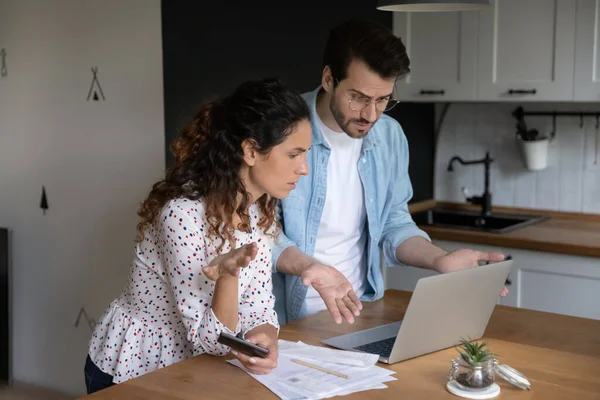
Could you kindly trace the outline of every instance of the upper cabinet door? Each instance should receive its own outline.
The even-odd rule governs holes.
[[[493,0],[491,8],[479,12],[479,44],[478,87],[479,101],[572,101],[574,84],[574,64],[576,0]]]
[[[578,0],[577,5],[577,35],[575,63],[575,86],[574,101],[600,101],[600,0]]]
[[[395,12],[393,16],[393,28],[395,35],[401,38],[407,48],[411,63],[411,73],[398,86],[398,98],[405,101],[463,101],[476,99],[477,25],[477,12],[409,13]]]

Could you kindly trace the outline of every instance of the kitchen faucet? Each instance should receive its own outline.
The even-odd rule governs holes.
[[[457,156],[452,157],[448,165],[448,171],[454,171],[453,164],[456,161],[463,165],[484,164],[485,170],[485,186],[484,193],[480,196],[466,197],[467,202],[477,205],[481,205],[482,209],[481,213],[485,216],[491,216],[491,202],[492,196],[489,189],[490,181],[490,165],[494,160],[489,156],[489,152],[486,152],[486,157],[480,160],[465,161],[461,158]]]

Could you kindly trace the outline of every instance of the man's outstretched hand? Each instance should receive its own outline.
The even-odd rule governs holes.
[[[434,269],[441,273],[445,273],[457,271],[465,269],[477,267],[481,261],[488,262],[496,262],[503,261],[505,258],[502,253],[492,252],[484,252],[467,249],[459,249],[441,256],[436,259],[434,263]],[[500,293],[500,297],[505,297],[510,290],[504,286]]]
[[[362,309],[362,304],[353,289],[351,284],[344,275],[333,267],[318,263],[314,263],[304,269],[301,275],[302,283],[307,286],[311,285],[319,294],[324,301],[325,305],[337,324],[343,323],[343,318],[350,323],[354,323],[354,316],[359,316]]]

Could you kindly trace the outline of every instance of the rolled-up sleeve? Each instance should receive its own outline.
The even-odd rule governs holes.
[[[239,310],[239,320],[241,324],[241,330],[245,333],[263,324],[269,324],[275,327],[279,332],[279,325],[277,315],[275,311],[275,297],[273,294],[272,273],[266,264],[264,267],[259,267],[255,272],[248,286],[242,295]]]
[[[406,138],[401,131],[401,139],[394,152],[399,155],[395,173],[398,179],[392,182],[390,190],[391,202],[391,207],[387,218],[384,222],[380,243],[386,265],[391,266],[403,265],[396,257],[396,250],[401,243],[412,237],[423,237],[430,242],[430,237],[414,223],[408,209],[408,203],[413,195],[412,185],[410,179],[408,171],[409,161],[409,150]]]
[[[282,207],[279,200],[276,209],[276,217],[278,222],[282,228],[277,234],[275,238],[273,243],[272,254],[272,263],[271,272],[276,274],[277,270],[277,263],[280,256],[282,252],[286,249],[291,246],[296,246],[296,243],[295,243],[285,235],[284,230],[285,230],[284,226]]]
[[[204,222],[193,220],[183,210],[175,208],[163,214],[160,229],[164,248],[163,261],[168,274],[167,280],[171,288],[187,334],[187,338],[195,347],[203,349],[203,352],[215,355],[226,355],[229,351],[229,347],[218,343],[217,339],[222,331],[234,335],[241,330],[239,320],[235,333],[226,327],[215,315],[211,306],[215,283],[207,278],[201,268],[207,264],[205,257],[206,241],[197,224]]]

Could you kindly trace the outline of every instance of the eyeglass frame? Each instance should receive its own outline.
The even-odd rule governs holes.
[[[387,100],[388,104],[385,106],[389,105],[389,102],[394,102],[392,106],[383,110],[379,110],[377,101],[383,101],[380,97],[379,99],[375,99],[362,95],[361,96],[367,98],[367,103],[363,108],[356,110],[351,107],[352,102],[359,99],[353,99],[349,98],[347,94],[343,93],[347,100],[349,101],[348,105],[351,111],[361,112],[367,108],[372,104],[370,103],[375,103],[375,108],[377,112],[382,113],[389,111],[395,107],[400,101],[391,97]],[[338,87],[340,83],[338,79],[334,78],[338,85]],[[396,83],[395,81],[394,88],[395,88]]]

